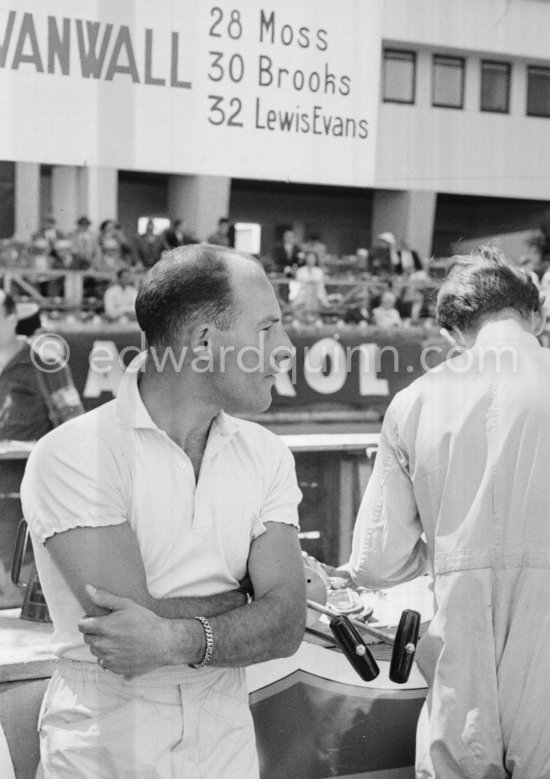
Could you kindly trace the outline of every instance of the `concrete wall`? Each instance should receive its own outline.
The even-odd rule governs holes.
[[[417,56],[415,105],[381,103],[379,117],[375,187],[406,190],[410,189],[516,198],[547,198],[550,182],[550,118],[526,117],[527,85],[527,66],[537,64],[550,65],[550,56],[547,39],[550,28],[550,3],[537,0],[384,0],[383,47],[396,46],[415,51]],[[460,109],[432,108],[432,53],[459,55],[466,58],[464,107]],[[480,112],[480,68],[483,57],[512,63],[510,114]]]

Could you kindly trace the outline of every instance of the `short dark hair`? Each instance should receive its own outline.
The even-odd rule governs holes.
[[[483,316],[508,308],[514,309],[523,317],[527,317],[532,313],[538,311],[542,304],[538,288],[529,273],[508,261],[498,249],[490,245],[480,247],[469,255],[458,255],[451,258],[446,277],[439,291],[437,301],[437,318],[439,325],[450,331],[454,326],[463,331],[474,329],[478,326]]]
[[[146,336],[149,346],[165,346],[177,343],[184,327],[199,316],[214,322],[219,329],[226,330],[231,326],[235,312],[235,306],[230,267],[230,256],[237,253],[228,248],[203,244],[193,244],[179,247],[165,254],[161,260],[154,265],[142,279],[135,304],[137,321]]]

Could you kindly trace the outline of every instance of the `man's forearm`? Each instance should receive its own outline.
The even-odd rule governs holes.
[[[159,616],[170,619],[193,619],[198,616],[203,616],[208,618],[224,614],[247,604],[247,595],[245,589],[238,589],[206,597],[184,597],[160,599],[152,599],[147,606]]]
[[[232,667],[249,665],[278,657],[290,656],[298,649],[304,633],[306,612],[304,599],[296,596],[283,597],[279,594],[270,594],[246,606],[209,619],[213,633],[214,641],[211,665]],[[191,624],[186,620],[174,620],[169,624],[171,647],[171,660],[172,664],[195,663],[202,661],[206,646],[202,628],[198,622]]]

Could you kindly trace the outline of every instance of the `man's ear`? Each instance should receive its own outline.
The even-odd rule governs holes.
[[[208,323],[200,323],[193,328],[191,334],[191,347],[193,352],[198,353],[205,352],[211,347],[212,333],[211,325]]]
[[[457,342],[453,335],[449,332],[447,328],[441,328],[440,331],[441,336],[452,346],[455,347],[457,344]]]

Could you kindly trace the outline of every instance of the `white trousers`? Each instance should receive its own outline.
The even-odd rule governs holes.
[[[45,695],[39,720],[41,756],[45,779],[195,779],[259,779],[258,766],[253,727],[243,669],[210,669],[187,671],[176,679],[171,668],[128,681],[91,663],[63,661],[54,673]]]

